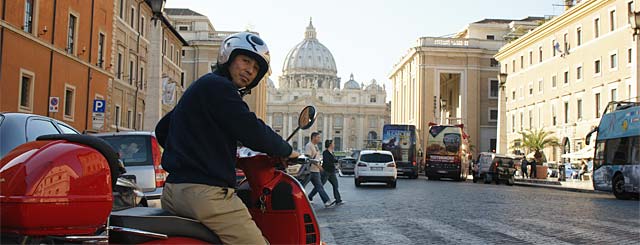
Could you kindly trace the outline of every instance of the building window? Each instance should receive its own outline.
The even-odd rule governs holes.
[[[132,57],[130,61],[129,74],[128,73],[129,77],[129,84],[132,85],[133,85],[134,77],[134,60]]]
[[[163,42],[162,46],[162,50],[163,56],[166,55],[167,41],[167,39],[164,39]]]
[[[122,79],[122,54],[120,53],[118,53],[117,62],[117,74],[116,74],[118,79]]]
[[[594,38],[598,38],[600,33],[600,20],[601,19],[597,18],[595,19],[594,20]]]
[[[142,113],[138,113],[136,121],[137,127],[136,129],[139,130],[143,129],[142,128],[143,123],[142,122],[143,119],[142,119],[143,114]]]
[[[23,73],[22,75],[21,73],[20,88],[19,100],[20,102],[20,108],[21,110],[32,111],[32,104],[33,85],[34,87],[33,80],[34,80],[32,75],[28,75]]]
[[[610,25],[610,31],[614,31],[616,27],[616,12],[615,10],[611,10],[609,13]]]
[[[188,26],[179,26],[178,29],[180,31],[188,31]]]
[[[532,125],[533,119],[533,112],[534,111],[530,110],[528,112],[528,122],[529,128],[532,128],[533,124]]]
[[[494,122],[498,120],[498,110],[496,109],[489,109],[489,120],[490,122]]]
[[[595,74],[600,74],[601,70],[601,62],[600,60],[596,60],[594,63],[594,68]]]
[[[515,60],[512,60],[512,72],[515,72],[515,66],[516,68],[515,61]]]
[[[490,92],[489,97],[492,98],[496,98],[498,97],[499,83],[497,80],[490,80]]]
[[[116,126],[117,127],[121,126],[121,109],[119,105],[115,105],[114,119],[114,123]]]
[[[537,91],[542,92],[543,92],[543,89],[544,85],[543,80],[539,80],[538,83],[539,90]]]
[[[512,130],[510,131],[515,132],[515,115],[512,115],[512,118],[511,123],[512,121],[511,128]]]
[[[140,24],[140,31],[139,29],[141,36],[143,36],[144,38],[145,34],[145,23],[146,25],[145,17],[143,16],[139,17],[141,18],[140,21],[139,26]]]
[[[564,73],[563,80],[564,84],[568,84],[569,82],[569,71],[565,71]]]
[[[69,15],[68,32],[67,51],[67,53],[72,54],[74,53],[75,43],[75,39],[76,33],[75,33],[77,21],[77,17],[71,14]]]
[[[533,59],[533,51],[529,51],[529,65],[532,65]]]
[[[617,68],[618,65],[617,54],[611,54],[610,57],[610,68],[613,69]]]
[[[133,119],[132,117],[133,113],[132,110],[128,110],[127,113],[127,128],[132,128],[133,123],[132,120]]]
[[[132,7],[130,13],[130,24],[131,28],[134,28],[135,30],[135,8]]]
[[[342,128],[343,126],[343,116],[341,115],[336,115],[336,117],[334,119],[334,128]]]
[[[183,72],[181,72],[181,76],[180,81],[181,81],[180,83],[182,88],[185,88],[185,73]]]
[[[140,70],[139,79],[138,88],[140,89],[144,89],[145,78],[144,67],[144,63],[141,63],[140,66]]]
[[[172,62],[176,62],[173,60],[174,46],[172,43],[170,46],[170,50],[171,52],[169,56],[169,57]]]
[[[489,40],[495,40],[495,36],[493,35],[486,35],[486,39]]]
[[[533,95],[534,88],[533,83],[529,83],[528,87],[529,95]]]
[[[555,57],[557,53],[557,50],[560,48],[556,47],[556,41],[554,40],[552,40],[552,46],[551,44],[553,57]]]
[[[524,65],[524,56],[520,56],[520,68],[522,69]]]
[[[124,19],[124,0],[120,0],[119,3],[119,15],[120,19]]]
[[[376,103],[376,102],[377,99],[375,95],[371,95],[370,98],[370,103]]]
[[[557,77],[554,75],[553,74],[551,81],[552,79],[552,88],[556,88],[557,86]]]
[[[496,59],[492,58],[490,60],[490,66],[493,67],[499,67],[499,63]]]
[[[75,103],[74,99],[75,92],[75,88],[68,86],[65,88],[64,107],[64,116],[66,117],[73,118],[74,113],[74,105]]]
[[[372,128],[376,128],[377,126],[377,121],[375,117],[371,117],[370,119],[369,117],[369,127]]]
[[[542,47],[539,47],[539,62],[542,62],[543,58],[543,51]]]
[[[567,34],[566,32],[563,36],[563,43],[564,47],[563,52],[565,53],[563,53],[564,55],[568,54],[569,48],[568,32]]]
[[[105,36],[103,33],[99,33],[98,40],[98,55],[97,66],[103,68],[104,62],[104,44]]]
[[[24,25],[23,29],[25,32],[32,33],[33,31],[33,25],[34,5],[34,0],[26,0],[25,2],[25,6]]]
[[[582,78],[582,66],[578,66],[576,69],[576,78],[577,80],[581,80]]]
[[[595,118],[600,118],[600,93],[596,93],[595,96],[594,100],[595,102]]]
[[[628,56],[628,63],[631,64],[632,62],[632,56],[633,58],[632,50],[630,47],[627,51],[629,52],[627,52]]]
[[[567,124],[569,120],[569,102],[564,102],[564,123]]]
[[[342,151],[342,144],[341,137],[334,137],[334,150],[337,151]]]
[[[576,42],[577,46],[580,46],[582,42],[582,36],[581,27],[578,27],[576,30]]]
[[[523,112],[520,112],[520,131],[524,130],[523,129],[524,119],[523,121],[524,116]]]
[[[577,102],[577,119],[580,120],[582,119],[582,99],[578,99]]]
[[[617,89],[611,89],[611,101],[616,101],[617,99]]]
[[[557,125],[557,115],[555,103],[554,105],[553,103],[551,107],[552,111],[552,124],[553,126]]]

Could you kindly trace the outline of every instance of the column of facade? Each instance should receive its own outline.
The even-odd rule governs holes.
[[[504,88],[504,84],[500,89],[498,100],[498,109],[499,115],[498,113],[497,130],[497,137],[496,152],[502,154],[507,153],[507,126],[506,105]]]
[[[154,130],[157,123],[162,116],[162,97],[163,93],[162,74],[162,39],[163,31],[162,24],[157,25],[149,25],[149,37],[150,45],[149,56],[147,62],[148,69],[147,70],[147,79],[148,79],[145,103],[143,125],[143,130],[147,131]]]

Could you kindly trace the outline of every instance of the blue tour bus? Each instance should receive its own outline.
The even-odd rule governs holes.
[[[610,102],[606,108],[598,126],[586,135],[586,143],[589,144],[590,136],[597,131],[593,164],[593,185],[595,190],[599,190],[613,192],[616,198],[621,199],[629,199],[633,197],[637,197],[640,192],[640,102]]]

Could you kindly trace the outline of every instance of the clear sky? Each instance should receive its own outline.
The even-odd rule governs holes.
[[[455,33],[463,29],[467,24],[487,18],[502,19],[520,19],[531,16],[560,15],[563,11],[562,5],[562,0],[373,0],[235,0],[230,1],[210,0],[167,0],[166,8],[188,8],[207,16],[216,30],[223,31],[240,31],[248,29],[259,32],[270,48],[272,73],[271,78],[278,86],[278,78],[281,74],[284,60],[290,49],[303,40],[305,29],[311,16],[317,32],[317,37],[333,54],[342,86],[349,79],[349,75],[353,73],[356,81],[368,84],[374,79],[386,85],[389,102],[392,88],[388,76],[394,65],[415,43],[420,36],[436,37]]]

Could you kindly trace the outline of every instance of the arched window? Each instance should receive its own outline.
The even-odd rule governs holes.
[[[367,139],[370,140],[377,140],[377,133],[374,131],[370,131],[368,134],[368,135]]]

